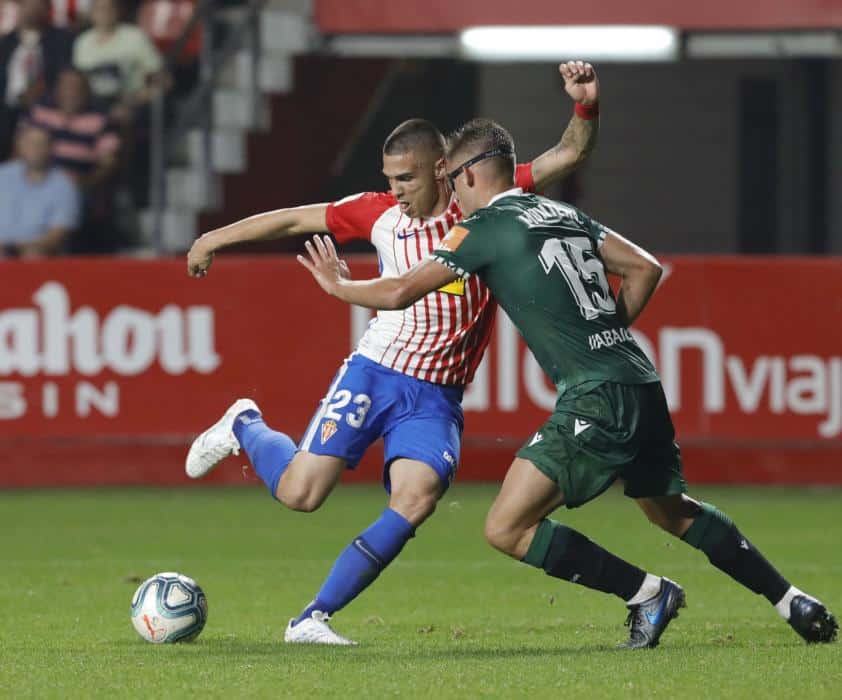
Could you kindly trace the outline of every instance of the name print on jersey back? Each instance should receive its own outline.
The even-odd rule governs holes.
[[[573,387],[596,381],[613,381],[633,384],[657,381],[655,370],[617,315],[616,303],[598,250],[610,230],[569,205],[513,189],[499,197],[464,222],[460,239],[454,235],[435,253],[435,257],[463,275],[479,276],[489,287],[497,300],[518,327],[541,367],[563,395]]]
[[[544,200],[535,207],[524,211],[518,218],[530,229],[547,229],[548,235],[561,235],[561,238],[549,238],[544,242],[538,257],[546,274],[550,275],[555,267],[561,272],[584,318],[591,321],[601,314],[616,314],[616,307],[601,261],[595,252],[592,240],[580,234],[587,222],[579,211],[562,203]]]

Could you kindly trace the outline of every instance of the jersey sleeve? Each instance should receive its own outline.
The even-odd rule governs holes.
[[[431,258],[445,265],[465,279],[472,273],[479,271],[493,260],[496,252],[496,246],[491,236],[484,235],[481,226],[462,223],[451,228],[448,234],[431,254]]]
[[[388,193],[363,192],[343,198],[328,205],[326,213],[326,223],[328,229],[340,243],[355,239],[371,240],[373,224],[381,217],[384,212],[396,204],[394,197]]]
[[[579,213],[583,221],[584,227],[588,235],[593,241],[597,249],[602,246],[608,233],[614,232],[608,227],[579,211]]]
[[[535,192],[535,184],[532,169],[532,162],[517,164],[515,172],[515,182],[516,186],[522,188],[526,192]]]

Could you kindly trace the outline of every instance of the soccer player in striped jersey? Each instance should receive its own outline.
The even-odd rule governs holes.
[[[390,498],[387,509],[342,552],[316,597],[285,629],[286,642],[351,644],[327,624],[329,617],[349,603],[381,573],[434,510],[458,467],[463,421],[461,405],[462,392],[480,362],[492,328],[495,306],[486,287],[476,278],[442,286],[404,310],[379,312],[354,352],[341,366],[298,446],[287,435],[269,429],[253,400],[235,401],[220,421],[195,439],[186,461],[187,474],[198,479],[228,455],[245,449],[257,473],[277,500],[293,510],[312,511],[319,507],[337,483],[344,468],[354,468],[366,449],[382,436],[385,450],[383,481]],[[396,127],[383,146],[383,172],[390,185],[389,193],[361,193],[333,202],[262,213],[199,237],[188,254],[188,273],[199,278],[207,274],[215,251],[232,244],[307,233],[330,232],[339,243],[365,237],[376,247],[383,277],[399,276],[430,255],[463,216],[444,173],[444,136],[426,120],[412,119]],[[575,102],[575,111],[559,143],[531,162],[517,166],[517,183],[527,191],[539,190],[570,173],[588,156],[596,136],[599,91],[596,75],[591,65],[575,60],[559,66],[568,93]]]
[[[448,176],[467,218],[450,232],[431,258],[397,278],[352,282],[337,275],[339,261],[329,239],[307,242],[310,259],[298,256],[326,291],[347,302],[373,308],[400,309],[453,280],[480,277],[500,302],[559,391],[554,412],[517,453],[486,520],[486,539],[497,549],[552,576],[620,597],[629,608],[630,638],[620,646],[633,649],[655,647],[668,624],[684,604],[684,590],[673,581],[646,572],[612,554],[577,531],[546,517],[559,506],[578,507],[597,497],[617,479],[652,522],[704,553],[713,565],[750,590],[765,597],[806,642],[832,642],[837,636],[837,621],[821,602],[790,584],[717,507],[689,498],[675,433],[657,371],[627,330],[653,294],[662,270],[653,256],[571,206],[525,192],[516,184],[514,143],[506,130],[490,120],[473,120],[456,131],[447,145]],[[616,298],[606,280],[607,271],[622,279]]]

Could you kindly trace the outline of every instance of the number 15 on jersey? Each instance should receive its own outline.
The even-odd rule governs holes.
[[[617,309],[605,274],[604,265],[594,252],[592,240],[585,236],[561,239],[552,238],[545,240],[538,257],[546,274],[550,274],[555,267],[561,272],[578,305],[580,313],[587,320],[593,320],[601,314],[613,315]]]

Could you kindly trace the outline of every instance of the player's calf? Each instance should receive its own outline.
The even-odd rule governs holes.
[[[712,564],[752,591],[765,596],[773,605],[780,601],[790,587],[789,583],[738,529],[730,518],[710,504],[700,503],[701,511],[681,539],[704,552]]]
[[[684,590],[672,581],[648,573],[612,554],[580,533],[565,526],[545,519],[539,524],[523,562],[542,569],[549,575],[620,597],[631,610],[627,622],[631,628],[630,639],[622,646],[630,649],[655,647],[668,624],[678,615],[677,610],[685,604]]]
[[[274,495],[281,503],[293,510],[301,512],[313,512],[322,505],[338,482],[345,467],[345,461],[337,457],[321,455],[298,451],[278,481]]]
[[[523,561],[528,564],[542,569],[549,575],[583,585],[589,588],[616,595],[626,602],[633,601],[647,582],[647,573],[609,552],[582,534],[557,522],[545,519],[539,523]],[[649,577],[657,582],[649,597],[657,592],[661,580],[656,577]]]
[[[802,638],[809,642],[830,642],[835,640],[838,626],[834,617],[821,602],[792,586],[739,530],[728,516],[709,504],[700,503],[701,512],[681,538],[690,545],[704,552],[712,564],[752,591],[766,597],[779,613]]]
[[[387,508],[378,519],[352,541],[339,556],[325,581],[313,600],[309,603],[298,617],[290,621],[285,637],[287,641],[314,641],[309,639],[299,639],[300,635],[311,636],[311,632],[329,639],[334,633],[326,624],[329,617],[343,608],[371,584],[397,556],[415,532],[413,525],[397,512]],[[321,641],[315,643],[345,643],[333,641]],[[300,634],[297,630],[301,624],[305,626]]]

